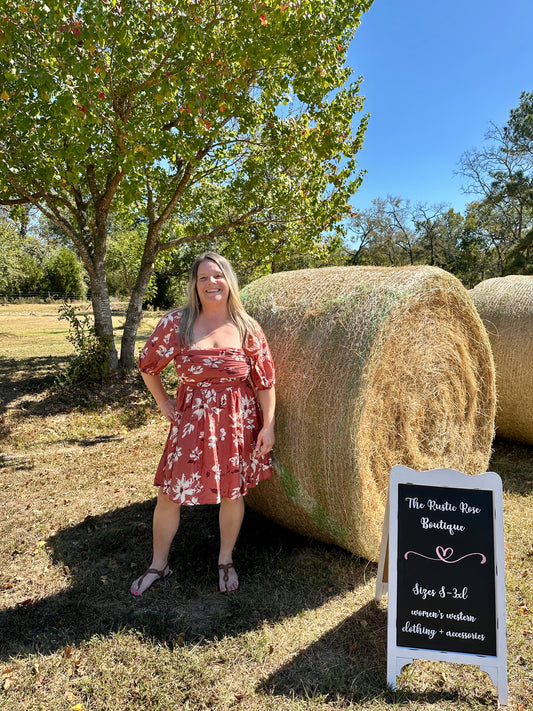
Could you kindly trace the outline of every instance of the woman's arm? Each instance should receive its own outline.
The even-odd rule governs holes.
[[[176,417],[176,402],[169,397],[163,386],[160,375],[152,375],[145,372],[141,372],[142,377],[148,389],[154,398],[162,414],[171,422],[175,421]]]
[[[275,438],[274,434],[275,392],[275,387],[264,390],[259,390],[256,392],[257,398],[261,408],[263,417],[263,426],[258,435],[255,450],[259,456],[263,456],[271,450],[274,444]]]

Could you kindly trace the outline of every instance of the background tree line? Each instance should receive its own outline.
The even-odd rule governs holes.
[[[458,172],[466,179],[465,190],[475,197],[462,214],[444,205],[413,204],[408,200],[393,196],[375,200],[371,208],[354,215],[350,223],[349,263],[394,266],[413,264],[428,264],[440,267],[456,275],[469,289],[484,279],[512,274],[533,274],[533,92],[523,92],[517,108],[511,110],[508,122],[502,127],[491,124],[481,148],[464,153],[460,160]]]
[[[87,290],[83,267],[76,253],[66,244],[47,229],[47,225],[41,224],[28,230],[30,219],[29,209],[23,207],[10,210],[0,208],[0,298],[41,297],[56,297],[85,298]]]

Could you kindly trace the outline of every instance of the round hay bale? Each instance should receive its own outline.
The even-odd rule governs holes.
[[[533,276],[510,275],[505,277],[489,279],[479,284],[469,292],[487,330],[492,348],[496,371],[497,409],[496,414],[496,435],[515,441],[533,444]]]
[[[275,475],[246,496],[251,507],[292,530],[338,545],[372,561],[378,558],[389,473],[392,466],[399,463],[420,470],[447,466],[473,475],[486,471],[493,437],[495,401],[494,370],[487,334],[466,290],[454,276],[434,267],[385,268],[371,267],[332,267],[271,274],[250,284],[242,291],[247,310],[258,320],[266,333],[276,366],[277,412],[276,416]]]

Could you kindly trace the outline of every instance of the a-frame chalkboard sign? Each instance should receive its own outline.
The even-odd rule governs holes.
[[[403,466],[394,466],[390,474],[389,495],[376,588],[377,600],[388,589],[388,628],[387,681],[394,688],[402,667],[416,659],[475,664],[488,673],[497,687],[500,704],[507,705],[507,673],[502,488],[500,476],[491,472],[472,477],[449,468],[418,472]]]

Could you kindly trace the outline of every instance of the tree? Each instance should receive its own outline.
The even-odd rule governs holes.
[[[416,234],[413,228],[413,216],[412,207],[409,200],[403,200],[400,198],[388,196],[385,211],[392,223],[395,233],[395,242],[404,252],[408,259],[408,263],[413,266],[416,262],[417,242]]]
[[[48,289],[55,294],[63,294],[69,297],[81,298],[85,296],[86,290],[83,278],[83,271],[82,267],[73,251],[66,247],[62,247],[52,252],[47,258],[44,265]]]
[[[519,107],[510,111],[510,117],[507,127],[516,152],[527,158],[529,167],[533,168],[533,92],[522,92]],[[533,217],[527,225],[523,235],[511,251],[510,258],[510,264],[525,274],[533,274]],[[529,204],[530,210],[530,218],[533,212],[533,170],[529,170],[528,191]]]
[[[146,229],[145,222],[141,217],[132,216],[123,205],[116,205],[108,220],[108,234],[106,260],[106,273],[110,292],[123,298],[130,298],[134,290],[143,255]],[[152,284],[154,280],[152,277],[147,288],[147,292],[153,292]]]
[[[349,222],[352,242],[358,246],[349,259],[351,264],[370,264],[382,266],[400,266],[417,263],[418,249],[413,221],[412,208],[410,202],[399,197],[387,196],[387,199],[377,198],[372,202],[372,207],[367,211],[356,213]]]
[[[484,248],[485,242],[479,235],[477,222],[471,214],[467,220],[459,213],[442,204],[430,206],[422,203],[412,205],[409,200],[390,196],[386,199],[374,199],[371,209],[355,213],[350,222],[350,235],[354,248],[345,247],[347,255],[346,263],[386,266],[401,266],[409,264],[428,264],[440,267],[454,274],[470,287],[474,286],[482,277],[488,263]]]
[[[36,237],[30,236],[24,239],[20,246],[19,260],[18,264],[19,268],[19,273],[15,284],[13,284],[13,291],[23,294],[30,294],[34,295],[43,294],[47,291],[47,283],[44,266],[44,257],[42,245]]]
[[[28,211],[19,207],[8,210],[4,209],[0,214],[0,291],[10,296],[47,296],[51,292],[68,296],[82,297],[87,293],[82,266],[74,251],[58,241],[53,233],[45,231],[41,233],[40,226],[37,235],[27,231],[31,220]]]
[[[446,210],[444,205],[436,205],[428,206],[419,202],[411,213],[417,235],[417,239],[420,246],[426,254],[424,262],[432,266],[438,266],[446,269],[450,258],[446,253],[446,248],[449,244],[449,240],[445,239],[449,236],[449,228],[451,225],[443,220],[443,216]]]
[[[0,97],[0,204],[32,204],[60,228],[75,245],[89,275],[96,334],[102,338],[113,333],[106,270],[110,213],[118,202],[128,206],[144,223],[143,249],[123,329],[120,362],[126,368],[133,366],[135,339],[144,297],[159,254],[185,244],[238,233],[253,226],[265,253],[289,243],[295,251],[321,241],[323,235],[335,231],[349,211],[349,199],[361,181],[354,158],[362,143],[367,120],[364,116],[354,134],[350,127],[354,114],[364,108],[357,81],[349,84],[350,70],[343,65],[347,48],[371,0],[285,0],[182,0],[172,3],[155,0],[67,0],[27,1],[6,11],[0,31],[1,55],[4,66],[4,87]],[[112,346],[110,368],[118,365],[116,349]]]
[[[524,92],[521,94],[519,106],[510,111],[510,117],[506,129],[514,147],[515,151],[530,158],[533,158],[533,92]]]
[[[470,212],[476,211],[479,229],[483,232],[487,243],[497,256],[497,270],[494,276],[504,274],[510,271],[521,271],[526,273],[533,268],[533,160],[533,94],[522,94],[520,106],[511,111],[508,123],[502,128],[492,124],[486,135],[486,142],[483,148],[466,152],[461,158],[460,171],[469,181],[467,190],[482,198],[468,207]]]
[[[495,251],[492,247],[486,233],[480,227],[480,217],[482,210],[480,203],[473,202],[468,205],[461,229],[458,235],[458,248],[453,271],[467,288],[473,288],[477,283],[498,273],[495,258]]]
[[[5,293],[10,293],[13,285],[17,280],[20,274],[20,238],[12,222],[4,215],[0,214],[0,292]]]

